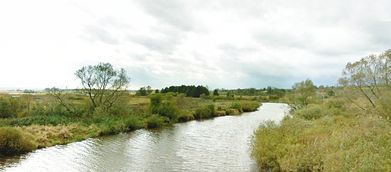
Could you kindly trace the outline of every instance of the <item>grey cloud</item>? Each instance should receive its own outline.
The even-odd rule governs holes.
[[[119,40],[108,31],[102,27],[98,26],[90,25],[86,26],[85,26],[83,34],[81,37],[92,41],[99,41],[108,44],[116,45],[119,44]]]
[[[139,0],[138,2],[144,10],[164,23],[174,26],[184,31],[188,31],[192,30],[194,26],[194,22],[193,17],[188,8],[188,3],[187,1],[175,0],[165,1],[161,0],[155,1],[157,0]]]

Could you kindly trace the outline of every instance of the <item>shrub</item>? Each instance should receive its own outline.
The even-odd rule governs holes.
[[[20,129],[8,127],[4,127],[0,128],[0,156],[3,155],[3,156],[12,155],[28,152],[33,150],[37,148],[37,147],[33,141],[32,137],[26,133],[22,132]]]
[[[194,114],[192,114],[188,112],[182,112],[178,117],[178,119],[176,119],[180,122],[183,122],[190,121],[195,119],[193,115]]]
[[[143,127],[143,123],[141,119],[134,116],[130,116],[126,118],[125,118],[124,122],[126,127],[128,131],[130,131],[142,128]]]
[[[219,110],[215,112],[217,113],[214,115],[219,116],[223,116],[227,115],[226,111],[223,110]]]
[[[200,108],[196,109],[194,116],[195,119],[199,119],[210,118],[214,116],[215,114],[215,108],[214,104],[211,104],[204,106]]]
[[[317,119],[325,115],[325,109],[321,109],[323,108],[319,105],[309,104],[311,105],[309,105],[305,107],[295,111],[294,115],[301,117],[307,120],[312,120]]]
[[[226,112],[227,115],[239,115],[242,113],[237,109],[227,109]]]
[[[236,109],[241,112],[242,112],[242,106],[240,102],[233,102],[230,107],[232,109]]]
[[[7,99],[6,98],[0,97],[0,118],[7,118],[12,117],[16,114],[13,114],[13,111],[11,107],[10,101]]]
[[[257,110],[260,105],[260,103],[259,102],[251,101],[243,101],[239,104],[241,104],[242,111],[245,112],[252,112]]]
[[[174,103],[173,104],[170,100],[170,102],[166,102],[162,103],[158,109],[157,113],[160,115],[167,117],[171,120],[175,120],[177,118],[178,114],[178,110]]]
[[[165,118],[161,116],[157,115],[151,115],[151,116],[147,118],[147,123],[146,121],[147,127],[148,128],[159,128],[163,126],[165,121]]]
[[[176,120],[176,119],[178,115],[178,109],[175,103],[169,97],[168,100],[163,101],[162,97],[160,94],[156,94],[151,96],[150,97],[150,102],[151,100],[150,109],[152,114],[158,114],[168,118],[171,120]]]

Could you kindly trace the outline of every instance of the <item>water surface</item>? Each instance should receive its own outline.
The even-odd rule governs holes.
[[[257,112],[245,113],[239,116],[227,116],[201,121],[193,121],[185,123],[175,124],[174,126],[156,131],[140,130],[133,132],[121,134],[113,136],[90,139],[80,142],[37,150],[28,154],[5,159],[0,159],[0,170],[9,171],[67,171],[65,172],[77,171],[183,171],[256,171],[257,166],[250,156],[251,151],[250,147],[252,136],[254,132],[262,121],[268,120],[281,121],[288,108],[286,104],[264,103]]]

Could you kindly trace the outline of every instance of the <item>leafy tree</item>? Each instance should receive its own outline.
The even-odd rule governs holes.
[[[145,87],[141,87],[136,93],[137,96],[147,96],[148,95],[147,90]]]
[[[378,55],[370,55],[352,63],[348,63],[345,68],[343,72],[343,77],[338,81],[343,88],[343,93],[345,93],[345,97],[354,104],[359,107],[363,110],[374,109],[378,109],[383,100],[385,100],[385,96],[391,91],[391,49],[383,53]],[[365,100],[369,106],[358,101],[362,98]]]
[[[315,88],[316,88],[311,80],[307,79],[307,80],[297,83],[294,84],[293,89],[293,94],[291,98],[291,106],[293,109],[297,109],[308,105],[315,97],[316,96],[316,92]]]
[[[125,70],[123,69],[116,70],[110,63],[99,63],[98,65],[90,66],[92,65],[82,67],[81,69],[77,70],[75,74],[80,80],[83,87],[82,92],[83,94],[87,95],[90,101],[92,110],[98,107],[100,107],[106,110],[110,109],[118,100],[121,96],[125,94],[129,80]]]
[[[161,92],[164,93],[172,92],[175,93],[184,93],[189,97],[200,97],[202,94],[207,96],[210,95],[208,88],[203,86],[193,86],[195,85],[188,86],[183,85],[179,86],[172,86],[164,88]]]
[[[218,88],[217,90],[216,88],[213,92],[214,97],[215,96],[219,96]]]

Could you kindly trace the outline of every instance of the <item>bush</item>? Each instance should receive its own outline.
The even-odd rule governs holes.
[[[146,121],[147,127],[148,128],[159,128],[163,126],[165,121],[165,118],[161,116],[157,115],[151,115],[151,116],[147,118],[147,123]]]
[[[251,101],[242,101],[241,103],[240,101],[241,107],[243,112],[252,112],[257,110],[260,105],[260,103],[259,102]]]
[[[142,128],[143,127],[143,123],[141,119],[134,116],[130,116],[128,117],[124,120],[125,124],[126,127],[128,131],[131,131]]]
[[[174,103],[170,102],[165,102],[163,103],[162,103],[158,109],[159,110],[155,113],[159,113],[157,114],[167,117],[171,120],[175,120],[177,118],[178,114],[178,110]]]
[[[230,107],[232,109],[236,109],[240,112],[242,112],[242,106],[240,102],[233,102]]]
[[[315,105],[311,104],[305,107],[295,111],[294,115],[298,116],[307,120],[312,120],[320,118],[325,115],[326,112],[324,110],[326,109],[321,109],[323,108],[319,105]]]
[[[242,113],[237,109],[227,109],[226,112],[227,115],[239,115]]]
[[[6,118],[13,117],[16,115],[14,114],[13,113],[13,112],[10,101],[8,99],[1,97],[0,98],[0,118]]]
[[[201,119],[210,118],[215,116],[215,108],[214,104],[209,104],[209,105],[201,107],[201,108],[196,109],[194,116],[195,119]]]
[[[152,114],[158,114],[168,118],[171,120],[176,120],[176,119],[178,115],[178,109],[175,103],[169,97],[168,100],[163,101],[162,97],[160,94],[156,94],[151,96],[150,97],[150,102],[151,100],[150,109]]]
[[[391,127],[386,120],[368,115],[369,116],[343,116],[329,115],[313,120],[308,120],[294,115],[291,117],[286,117],[279,125],[272,123],[263,124],[257,131],[254,138],[252,155],[256,160],[262,171],[271,171],[275,169],[279,171],[390,171],[391,145],[390,147],[391,133]],[[312,108],[317,109],[317,107]]]
[[[190,121],[195,119],[193,115],[191,113],[187,112],[182,112],[178,117],[178,119],[176,119],[180,122],[183,122]]]
[[[215,112],[217,113],[214,115],[219,116],[223,116],[227,115],[227,112],[223,110],[219,110]]]
[[[36,144],[31,140],[33,140],[31,136],[21,131],[20,129],[8,127],[3,127],[1,128],[0,129],[0,156],[14,155],[31,151],[37,148]]]

